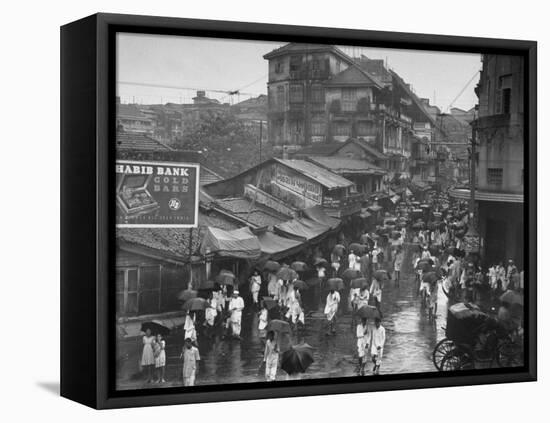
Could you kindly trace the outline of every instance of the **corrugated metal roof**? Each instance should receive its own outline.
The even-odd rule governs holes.
[[[349,187],[354,185],[354,183],[350,181],[315,164],[305,160],[287,159],[281,159],[275,158],[274,160],[310,178],[329,189],[344,188]]]
[[[258,203],[253,204],[250,199],[243,197],[238,197],[234,198],[229,198],[217,199],[216,202],[219,207],[244,220],[257,227],[273,226],[289,219],[288,217],[281,214],[276,211]]]
[[[388,158],[386,155],[378,150],[367,142],[362,139],[350,138],[341,146],[346,145],[350,143],[354,143],[367,152],[378,159],[383,160]]]
[[[385,170],[365,160],[335,156],[333,157],[311,157],[309,160],[336,173],[349,173],[381,175],[386,174]]]
[[[200,186],[219,181],[223,179],[222,177],[210,169],[205,167],[201,165],[200,172]]]

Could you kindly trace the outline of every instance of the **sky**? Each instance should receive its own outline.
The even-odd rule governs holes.
[[[117,34],[117,93],[123,103],[155,104],[171,102],[178,103],[191,103],[196,91],[200,89],[207,91],[207,96],[225,102],[238,102],[253,96],[267,93],[267,62],[262,56],[286,43],[274,42],[138,34]],[[397,72],[413,89],[418,96],[427,98],[445,112],[452,106],[467,110],[478,102],[474,90],[481,67],[480,54],[470,54],[339,46],[347,54],[357,56],[363,54],[370,58],[384,60],[389,68]],[[166,88],[129,84],[133,83],[158,85],[172,87]],[[226,92],[240,89],[241,94],[232,97]]]

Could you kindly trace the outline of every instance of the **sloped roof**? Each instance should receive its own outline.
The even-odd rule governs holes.
[[[382,88],[381,84],[366,72],[357,65],[353,65],[337,74],[331,79],[324,84],[329,87],[332,86],[362,86],[375,86],[379,88]]]
[[[340,174],[353,174],[376,175],[381,175],[386,174],[385,170],[365,160],[336,156],[329,157],[311,157],[309,160],[333,172]]]
[[[307,146],[293,153],[293,157],[300,157],[319,156],[329,156],[341,148],[343,144],[340,142],[332,142],[328,143],[315,143],[309,146]]]
[[[331,230],[330,227],[307,218],[298,218],[287,221],[275,226],[274,228],[276,232],[286,237],[300,240],[309,241],[317,238]]]
[[[305,245],[300,241],[279,236],[270,231],[266,231],[257,234],[258,240],[259,241],[262,253],[268,256],[273,260],[279,260],[279,259],[299,251]]]
[[[117,108],[116,113],[117,118],[121,117],[137,119],[142,120],[149,120],[149,117],[144,114],[138,107],[132,104],[117,104]]]
[[[152,138],[145,134],[132,132],[121,131],[117,131],[116,138],[116,146],[117,150],[122,151],[151,152],[165,152],[174,151],[172,148],[165,144]]]
[[[322,168],[315,164],[305,160],[293,159],[282,159],[274,158],[275,161],[296,171],[310,178],[329,189],[344,188],[349,187],[354,185],[354,183],[338,175],[331,172],[327,172],[327,170]]]
[[[336,151],[340,150],[343,146],[353,143],[357,145],[365,151],[377,159],[384,160],[388,158],[385,154],[381,152],[366,141],[362,139],[353,138],[349,138],[345,143],[341,144],[339,148]]]
[[[224,198],[216,200],[216,204],[221,208],[244,220],[257,227],[273,226],[289,219],[289,218],[263,205],[256,203],[252,204],[250,199],[243,197],[237,197],[235,198]]]
[[[349,63],[350,63],[354,60],[337,47],[333,45],[318,44],[308,43],[289,43],[268,53],[263,56],[263,58],[268,60],[281,55],[295,53],[310,53],[326,51],[330,51],[339,56]]]
[[[260,245],[257,237],[252,233],[248,227],[241,228],[228,231],[218,228],[212,227],[208,227],[201,243],[200,250],[201,254],[205,254],[208,249],[213,253],[223,257],[243,258],[250,259],[255,259],[259,257],[261,252]]]
[[[200,170],[200,186],[201,186],[218,181],[223,179],[221,176],[210,169],[205,167],[201,165]]]

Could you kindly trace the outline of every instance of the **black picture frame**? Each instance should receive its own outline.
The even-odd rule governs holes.
[[[98,409],[331,394],[531,381],[537,379],[537,306],[536,271],[537,219],[536,184],[537,42],[511,40],[281,25],[109,14],[96,14],[61,27],[61,396]],[[113,389],[114,361],[114,328],[112,324],[114,313],[114,299],[109,290],[109,282],[114,266],[114,143],[109,143],[115,132],[114,110],[115,100],[115,36],[116,32],[202,36],[250,40],[295,41],[392,48],[442,51],[511,54],[524,56],[525,66],[525,153],[528,181],[525,185],[525,235],[525,260],[529,283],[526,289],[527,309],[525,325],[526,333],[525,366],[517,369],[480,370],[440,374],[432,373],[374,376],[368,379],[352,378],[280,382],[275,386],[262,383],[187,388],[169,388],[120,392]]]

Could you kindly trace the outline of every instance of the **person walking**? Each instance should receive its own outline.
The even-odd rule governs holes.
[[[370,294],[373,298],[375,307],[381,312],[381,311],[382,288],[380,283],[375,277],[372,281],[370,288]]]
[[[275,335],[274,331],[269,331],[267,334],[266,344],[265,346],[263,362],[265,363],[265,377],[266,381],[270,382],[276,380],[276,376],[279,358],[279,348],[277,343],[275,340]]]
[[[327,335],[334,334],[336,333],[336,313],[337,313],[340,300],[340,295],[335,289],[331,289],[327,296],[326,304],[324,312],[328,321],[328,328]]]
[[[155,359],[155,367],[157,374],[157,383],[165,383],[164,375],[165,377],[166,355],[165,350],[166,344],[164,339],[163,339],[161,334],[157,334],[154,351]]]
[[[250,291],[252,295],[253,304],[258,307],[258,298],[261,287],[261,285],[262,281],[258,271],[256,269],[250,279]]]
[[[155,341],[155,336],[153,336],[150,329],[146,329],[145,334],[142,339],[143,344],[143,348],[140,363],[141,367],[146,370],[147,376],[147,383],[151,383],[153,375],[153,371],[155,364],[155,359],[154,355],[153,344]]]
[[[400,284],[400,273],[402,265],[404,258],[404,253],[402,248],[400,247],[399,246],[395,255],[394,264],[394,277],[396,284],[398,288]]]
[[[364,376],[365,374],[366,358],[369,346],[369,342],[371,338],[371,334],[366,317],[362,317],[361,322],[357,325],[356,332],[357,343],[358,361],[359,359],[358,368],[358,376]]]
[[[189,311],[187,311],[183,329],[184,329],[185,333],[184,337],[187,338],[191,339],[192,342],[196,344],[197,340],[197,336],[194,319]]]
[[[229,303],[230,319],[231,328],[232,336],[237,339],[241,339],[240,335],[241,331],[242,310],[244,309],[244,302],[243,298],[239,296],[239,292],[236,288],[233,292],[232,298]]]
[[[372,361],[374,365],[373,370],[373,374],[378,375],[379,373],[381,362],[383,355],[383,350],[386,339],[385,328],[381,324],[381,320],[378,316],[375,319],[375,328],[372,329],[371,342],[371,353]]]
[[[184,346],[180,358],[183,359],[183,378],[184,386],[194,386],[197,372],[198,363],[200,359],[199,349],[194,346],[192,341],[190,338],[186,338],[184,342]]]

